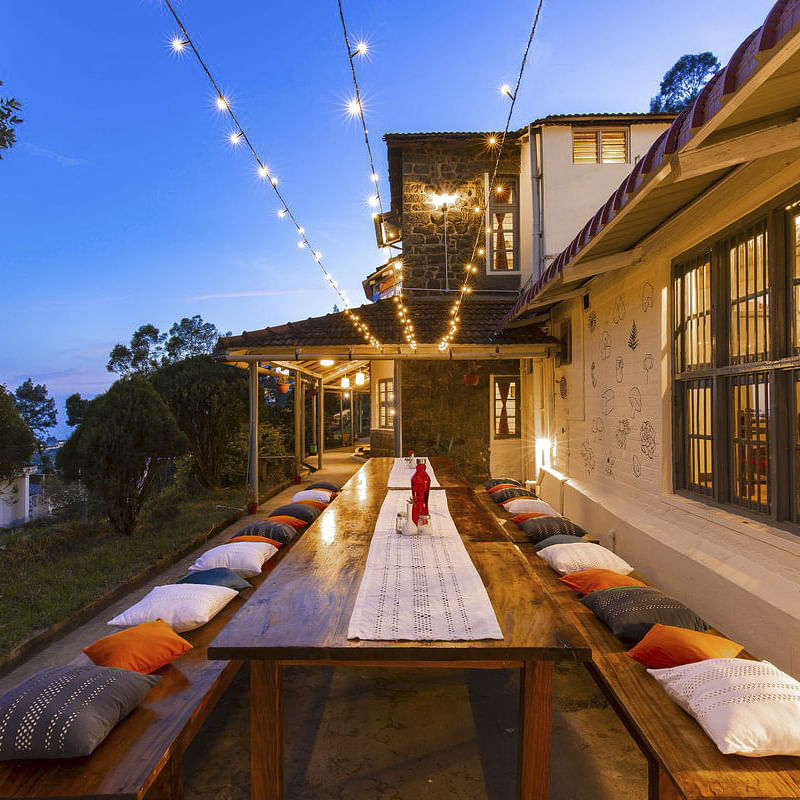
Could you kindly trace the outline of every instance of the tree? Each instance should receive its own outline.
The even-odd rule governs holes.
[[[98,499],[113,528],[121,534],[132,535],[143,505],[151,493],[165,465],[188,449],[188,443],[169,409],[148,380],[138,375],[117,381],[106,393],[92,399],[84,420],[59,452],[56,462],[67,478],[79,473],[89,489]]]
[[[248,418],[248,384],[245,372],[217,363],[208,355],[188,358],[164,367],[152,376],[153,385],[167,404],[177,421],[178,425],[188,439],[200,482],[208,488],[219,487],[224,465],[226,448]]]
[[[43,384],[33,384],[32,379],[28,379],[16,388],[14,398],[18,411],[28,426],[36,435],[41,445],[47,430],[55,426],[57,422],[57,413],[54,399],[48,396],[47,386]]]
[[[112,348],[106,370],[125,376],[136,374],[149,375],[161,367],[188,357],[211,353],[220,334],[217,328],[211,323],[205,323],[199,314],[191,318],[184,318],[172,325],[167,335],[151,324],[144,324],[133,333],[129,345],[117,344]]]
[[[16,143],[16,135],[15,126],[20,124],[24,121],[17,116],[17,112],[21,110],[21,103],[16,98],[0,98],[0,151],[11,148]],[[2,152],[0,152],[0,160],[2,160]],[[0,87],[4,83],[0,80]]]
[[[90,402],[90,400],[82,398],[79,392],[68,396],[65,402],[65,406],[67,418],[67,424],[71,427],[75,427],[79,425],[84,421]]]
[[[713,53],[707,51],[696,54],[685,54],[668,70],[661,81],[659,94],[650,100],[650,113],[666,112],[677,113],[693,103],[709,80],[720,68],[720,62]]]
[[[0,384],[0,484],[6,483],[19,475],[23,467],[27,465],[36,448],[37,443],[36,438],[20,414],[13,398]]]

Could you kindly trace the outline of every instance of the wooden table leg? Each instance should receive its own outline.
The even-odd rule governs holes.
[[[552,718],[552,691],[553,663],[549,661],[526,661],[521,671],[521,686],[520,793],[521,800],[547,800],[550,765],[551,726]]]
[[[281,670],[279,662],[272,660],[250,660],[250,745],[251,767],[251,800],[282,800],[282,735],[281,712]]]

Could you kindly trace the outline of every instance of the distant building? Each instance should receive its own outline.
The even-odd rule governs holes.
[[[25,524],[30,518],[30,476],[34,471],[34,467],[28,467],[16,478],[7,484],[0,485],[0,528],[14,527]]]

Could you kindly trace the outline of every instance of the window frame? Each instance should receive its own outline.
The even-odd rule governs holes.
[[[610,126],[571,126],[571,139],[572,153],[571,162],[573,166],[599,166],[622,165],[631,164],[631,142],[630,125]],[[603,133],[620,132],[624,132],[625,142],[625,161],[603,161]],[[575,154],[575,132],[588,133],[594,133],[596,140],[596,161],[576,161]]]
[[[496,175],[496,183],[513,183],[513,202],[509,204],[498,203],[494,201],[494,197],[489,184],[489,176],[486,172],[485,177],[486,209],[486,244],[485,248],[487,256],[485,263],[486,267],[486,274],[490,276],[521,275],[521,266],[519,261],[520,245],[519,241],[520,235],[519,190],[520,181],[517,175]],[[512,213],[512,228],[514,240],[513,247],[514,270],[500,270],[494,269],[494,225],[493,221],[495,210],[503,210],[507,213]]]
[[[800,373],[800,354],[796,353],[793,339],[794,297],[791,293],[796,258],[794,217],[800,218],[800,185],[718,232],[672,261],[669,298],[672,308],[672,379],[673,489],[674,493],[800,535],[800,508],[794,498],[800,467],[796,457],[800,443],[800,433],[787,409],[794,409],[797,401],[794,380]],[[761,360],[736,359],[731,340],[731,300],[730,245],[735,238],[755,229],[764,221],[768,308],[766,324],[769,346]],[[765,374],[769,404],[767,432],[764,440],[770,495],[768,512],[754,510],[735,496],[737,475],[735,442],[738,432],[735,427],[733,393],[736,384]],[[680,310],[676,293],[679,280],[688,262],[711,252],[711,364],[690,369],[681,361]],[[689,486],[689,445],[686,391],[693,381],[707,381],[711,387],[712,491],[704,494]]]
[[[377,404],[378,428],[383,430],[392,429],[394,425],[393,415],[391,412],[394,408],[394,382],[393,378],[384,378],[377,381]]]
[[[503,441],[521,439],[520,422],[520,402],[521,382],[519,374],[499,374],[497,375],[492,375],[491,388],[491,423],[492,441]],[[497,404],[499,402],[496,396],[498,381],[507,381],[514,386],[514,432],[506,434],[497,434],[498,411]]]

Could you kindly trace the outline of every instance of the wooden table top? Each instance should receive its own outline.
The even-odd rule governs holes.
[[[209,659],[268,659],[310,661],[488,662],[536,660],[591,661],[591,647],[556,607],[546,587],[491,514],[481,507],[468,485],[446,458],[431,459],[438,479],[453,487],[446,490],[451,513],[467,550],[485,586],[505,638],[501,640],[443,642],[347,640],[348,627],[379,511],[384,501],[393,458],[372,458],[350,478],[334,501],[308,529],[211,644],[208,651]]]

